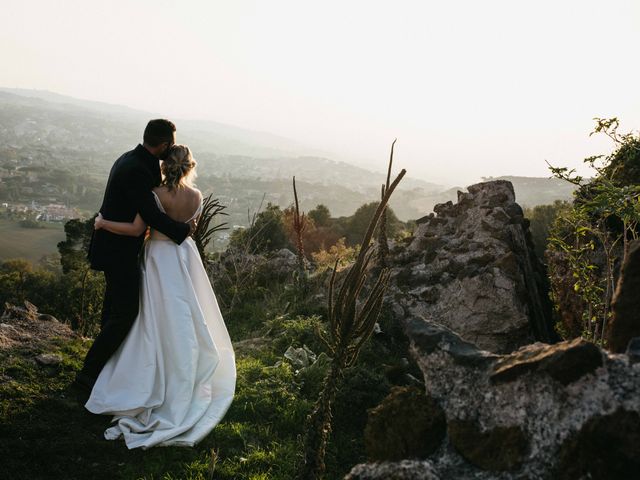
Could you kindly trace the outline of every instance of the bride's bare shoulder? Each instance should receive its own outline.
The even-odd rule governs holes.
[[[198,189],[194,187],[189,186],[187,187],[186,187],[190,194],[191,195],[195,198],[197,198],[201,200],[203,196],[201,191]]]

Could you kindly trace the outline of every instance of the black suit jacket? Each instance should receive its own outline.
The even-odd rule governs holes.
[[[140,144],[134,150],[124,153],[114,164],[110,172],[102,205],[100,211],[106,220],[125,222],[132,222],[138,212],[147,224],[163,233],[179,244],[188,236],[191,227],[187,224],[175,221],[159,210],[151,190],[161,183],[159,160]],[[118,235],[102,229],[94,230],[90,244],[88,258],[93,269],[102,270],[134,267],[144,239],[144,234],[138,237]]]

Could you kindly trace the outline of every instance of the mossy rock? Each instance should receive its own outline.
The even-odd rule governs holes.
[[[449,420],[448,425],[448,432],[450,441],[454,448],[470,463],[484,470],[495,471],[513,471],[520,467],[526,456],[529,448],[529,442],[524,432],[519,426],[497,427],[483,432],[475,422],[466,420]]]
[[[594,417],[588,420],[579,431],[570,436],[560,447],[556,474],[554,478],[565,480],[580,478],[589,478],[594,480],[638,478],[640,471],[640,415],[636,412],[620,409],[609,415]]]
[[[446,431],[446,420],[444,412],[434,399],[427,397],[423,391],[416,387],[394,387],[389,395],[376,407],[370,410],[368,421],[365,431],[365,445],[369,458],[374,461],[399,460],[406,458],[424,458],[435,452],[444,439]]]

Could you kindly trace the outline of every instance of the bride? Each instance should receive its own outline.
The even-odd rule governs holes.
[[[160,446],[192,446],[204,438],[220,421],[230,406],[235,390],[236,375],[234,351],[216,299],[194,241],[190,237],[179,245],[152,228],[143,250],[139,314],[129,334],[101,371],[85,406],[92,413],[113,415],[114,425],[105,431],[105,438],[111,440],[123,437],[128,448]],[[196,164],[188,147],[175,144],[162,164],[163,184],[153,190],[159,209],[177,221],[188,222],[202,214],[202,193],[192,185]],[[94,227],[122,235],[139,236],[147,229],[139,214],[133,223],[106,221],[99,214]]]

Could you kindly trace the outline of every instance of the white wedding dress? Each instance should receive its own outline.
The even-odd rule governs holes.
[[[234,396],[236,380],[235,354],[214,293],[194,242],[190,236],[179,246],[159,232],[153,230],[144,248],[144,260],[142,264],[139,314],[127,337],[105,365],[94,386],[85,407],[92,413],[114,415],[115,425],[104,431],[105,439],[112,440],[123,437],[129,449],[140,447],[144,449],[154,446],[193,446],[205,437],[221,420],[228,409]],[[159,208],[164,210],[156,195]],[[201,205],[193,218],[200,214]]]

